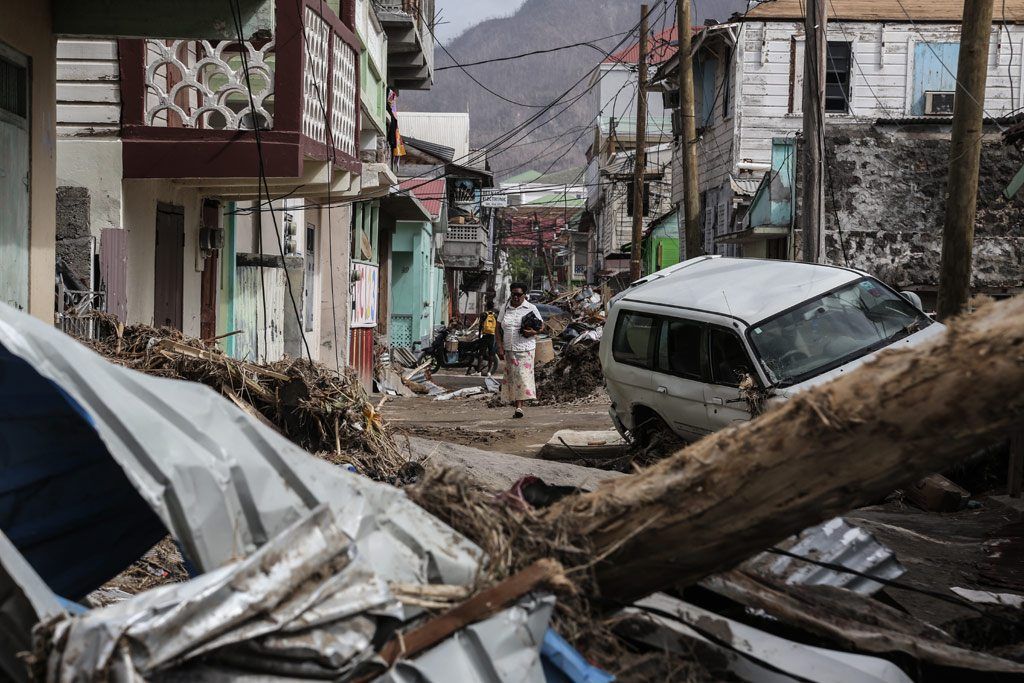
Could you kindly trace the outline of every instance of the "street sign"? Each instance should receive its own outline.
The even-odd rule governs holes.
[[[504,191],[496,188],[497,189],[483,189],[481,192],[481,206],[491,208],[502,208],[508,206],[508,198]]]

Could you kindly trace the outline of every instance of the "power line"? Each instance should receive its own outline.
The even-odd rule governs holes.
[[[589,47],[603,53],[601,49],[592,43],[624,35],[625,32],[618,33],[590,40],[546,49],[532,51],[504,57],[493,58],[479,61],[454,64],[435,68],[435,72],[458,68],[465,70],[468,67],[515,60],[521,59],[531,56],[550,53],[578,47]]]
[[[456,161],[463,165],[470,165],[487,156],[493,158],[512,147],[501,147],[537,121],[546,113],[554,108],[579,85],[585,80],[592,71],[591,69],[565,91],[542,109],[529,117],[523,122],[495,138],[480,149]],[[520,141],[537,129],[552,122],[580,100],[603,80],[609,72],[605,72],[596,82],[585,89],[551,117],[529,130],[517,140]],[[412,195],[415,188],[434,181],[439,177],[447,177],[447,173],[437,174],[431,170],[406,179],[426,179],[424,183],[404,190],[399,190],[396,194]],[[613,48],[611,52],[605,53],[610,56],[624,44],[630,35],[639,29],[640,24],[638,21]],[[339,203],[345,205],[355,203],[350,200]],[[288,194],[294,194],[303,184]],[[433,35],[429,22],[426,24]],[[424,17],[420,14],[421,22]]]

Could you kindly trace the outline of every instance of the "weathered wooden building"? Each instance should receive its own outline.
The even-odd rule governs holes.
[[[835,0],[828,2],[826,106],[826,251],[829,261],[870,270],[901,286],[927,294],[936,287],[953,97],[955,91],[962,1],[938,0],[929,3]],[[797,187],[802,110],[804,43],[803,2],[779,0],[754,7],[738,22],[707,27],[694,38],[695,95],[698,124],[699,177],[705,250],[713,254],[735,249],[745,256],[792,258],[798,256]],[[998,4],[990,40],[985,133],[975,256],[975,277],[978,288],[997,292],[1024,285],[1024,217],[1001,193],[1021,164],[1015,151],[1000,144],[1001,119],[1024,108],[1024,1],[1007,0],[1004,11]],[[676,87],[678,59],[672,58],[662,66],[657,77],[669,92]],[[680,172],[672,194],[677,205],[683,198]]]

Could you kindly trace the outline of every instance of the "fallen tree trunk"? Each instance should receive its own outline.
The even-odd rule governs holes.
[[[894,350],[826,385],[808,391],[751,422],[711,435],[639,474],[604,483],[593,493],[568,498],[548,510],[548,520],[584,538],[602,560],[594,569],[603,597],[627,602],[675,584],[690,584],[705,576],[730,567],[801,529],[868,503],[931,472],[940,471],[1024,425],[1024,295],[1005,302],[988,304],[972,315],[953,321],[947,333],[913,349]]]

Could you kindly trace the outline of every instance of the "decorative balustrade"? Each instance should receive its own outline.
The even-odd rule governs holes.
[[[242,130],[252,129],[257,121],[261,129],[271,129],[273,125],[274,43],[272,39],[258,48],[251,43],[171,40],[167,41],[149,39],[145,41],[146,66],[145,81],[147,91],[145,125],[154,126]],[[249,96],[250,86],[252,90],[252,103]]]
[[[253,139],[238,135],[238,131],[267,130],[266,142],[275,146],[267,163],[276,164],[285,176],[291,157],[282,145],[298,147],[303,155],[358,168],[359,58],[360,45],[352,29],[354,0],[342,0],[342,14],[348,18],[348,25],[320,0],[276,0],[273,33],[257,34],[247,41],[165,40],[119,40],[123,76],[121,84],[124,107],[123,138],[141,144],[133,159],[144,173],[160,173],[145,167],[146,140],[171,140],[236,145],[235,158],[242,158],[240,150]],[[217,166],[216,175],[230,175],[230,155],[215,162],[213,153],[194,153],[189,160],[205,159]],[[161,177],[149,175],[125,175],[129,177]]]

